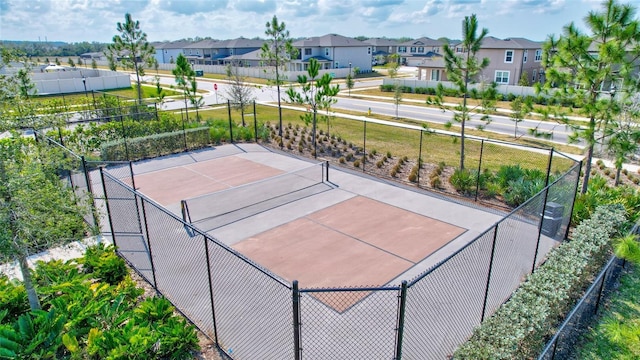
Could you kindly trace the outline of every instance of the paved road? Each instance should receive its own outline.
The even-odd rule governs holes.
[[[402,118],[411,119],[431,123],[443,124],[452,121],[453,115],[451,111],[444,112],[437,108],[413,105],[407,100],[400,104],[396,110],[396,104],[380,101],[374,97],[367,99],[348,97],[348,90],[343,90],[336,104],[332,105],[334,109],[342,109],[367,113],[370,108],[375,117],[376,114],[394,117],[397,115]],[[552,142],[566,144],[571,131],[563,125],[553,122],[534,120],[524,120],[518,124],[517,136],[534,138],[528,134],[529,130],[536,128],[542,132],[553,132]],[[226,103],[230,85],[221,80],[199,79],[197,88],[208,91],[204,94],[204,103],[209,106]],[[481,120],[479,115],[473,115],[471,121],[467,124],[468,128],[475,128],[482,126],[487,131],[514,136],[515,124],[508,116],[492,115],[490,125]],[[277,103],[277,92],[275,86],[257,85],[253,93],[259,103]],[[360,88],[377,87],[382,84],[382,79],[368,80],[357,80],[351,94],[355,96]],[[171,99],[164,104],[163,109],[172,110],[184,109],[184,102],[179,99]],[[174,78],[169,76],[162,76],[161,83],[165,86],[174,85]],[[286,99],[286,85],[280,89],[282,97]],[[144,78],[150,83],[154,81],[151,75]],[[453,127],[458,127],[459,123],[454,123]],[[214,91],[214,83],[218,88]],[[344,89],[344,82],[340,87]]]

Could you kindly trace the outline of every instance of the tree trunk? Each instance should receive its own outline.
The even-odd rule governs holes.
[[[615,182],[615,186],[619,186],[621,182],[620,180],[621,172],[621,167],[617,167],[616,170]]]
[[[137,86],[138,102],[139,105],[143,104],[142,103],[142,97],[140,80],[138,68],[137,63],[135,57],[133,61],[134,63],[134,68],[136,73],[137,83],[136,81]]]
[[[594,145],[593,144],[589,146],[586,161],[584,174],[582,187],[581,192],[581,194],[585,194],[587,192],[590,175],[592,158],[593,158]]]
[[[185,91],[184,101],[185,105],[185,110],[187,122],[189,122],[188,107],[187,100],[187,96]]]
[[[19,259],[18,259],[21,272],[23,277],[23,281],[28,297],[29,303],[31,310],[41,310],[41,305],[39,301],[37,293],[34,287],[32,282],[31,275],[28,265],[26,256],[20,255]]]
[[[241,113],[242,127],[246,127],[245,119],[244,104],[241,103],[240,105],[241,107]]]

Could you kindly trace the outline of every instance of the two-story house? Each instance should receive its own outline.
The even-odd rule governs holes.
[[[188,59],[191,64],[197,64],[212,65],[212,50],[215,46],[220,41],[211,39],[206,39],[195,43],[189,44],[184,47],[183,52],[184,56]]]
[[[381,65],[385,64],[388,60],[388,56],[397,53],[397,50],[399,42],[397,40],[382,38],[372,38],[362,41],[366,44],[369,44],[372,48],[372,65]]]
[[[542,55],[542,42],[533,41],[523,38],[514,38],[500,39],[490,36],[486,36],[483,40],[481,48],[476,55],[478,59],[489,58],[489,65],[480,73],[480,78],[489,81],[493,81],[500,85],[518,85],[522,76],[526,84],[530,85],[536,82],[544,81],[539,76],[544,73],[541,65]],[[455,53],[462,55],[464,50],[459,47],[455,47]]]
[[[421,38],[404,42],[398,45],[398,53],[400,57],[400,62],[402,65],[413,66],[417,66],[424,65],[425,62],[429,61],[433,58],[440,58],[443,53],[443,47],[446,44],[442,41],[433,39],[426,37],[421,37]]]
[[[168,42],[161,43],[154,46],[156,51],[155,56],[156,59],[159,64],[175,63],[176,60],[179,54],[184,54],[184,50],[186,46],[190,46],[191,42],[183,40]]]
[[[310,58],[315,58],[320,64],[322,69],[354,68],[358,67],[361,72],[370,72],[372,69],[372,45],[363,42],[355,39],[335,34],[327,34],[327,35],[299,40],[294,42],[293,46],[298,49],[298,57],[290,62],[290,71],[306,71]]]
[[[257,61],[242,60],[244,55],[254,52],[262,47],[264,40],[247,39],[240,37],[241,38],[220,41],[210,40],[203,40],[184,49],[189,53],[185,53],[186,57],[195,64],[216,65],[225,65],[234,62],[239,62],[239,66],[253,66],[257,65]]]
[[[544,71],[541,65],[542,55],[542,43],[522,38],[509,38],[504,40],[489,36],[484,38],[480,50],[475,54],[478,59],[489,58],[489,64],[473,81],[495,82],[500,85],[518,85],[522,76],[526,83],[529,86],[536,82],[543,82]],[[445,69],[444,57],[431,57],[416,65],[418,69],[418,79],[441,81],[447,81]],[[458,43],[452,43],[451,47],[458,56],[465,56],[464,48]]]

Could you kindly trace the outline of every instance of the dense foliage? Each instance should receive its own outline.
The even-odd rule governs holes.
[[[619,205],[608,205],[597,208],[590,219],[582,221],[573,232],[572,241],[566,242],[551,252],[546,262],[530,275],[527,280],[495,314],[474,331],[472,337],[455,352],[454,359],[524,359],[535,358],[564,315],[580,296],[582,290],[588,285],[591,278],[601,267],[610,253],[610,239],[620,234],[625,228],[627,222],[625,210]]]
[[[143,291],[137,288],[127,273],[124,261],[115,255],[112,247],[97,246],[90,249],[82,260],[56,261],[38,264],[33,277],[42,296],[43,310],[29,311],[24,288],[19,282],[8,280],[5,275],[0,276],[0,346],[0,358],[106,359],[141,359],[160,358],[183,359],[193,358],[192,352],[198,349],[198,340],[193,326],[174,313],[174,308],[167,299],[155,297],[146,299],[141,298]]]

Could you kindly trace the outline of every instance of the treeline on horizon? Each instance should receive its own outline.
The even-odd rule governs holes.
[[[59,57],[78,56],[85,53],[98,52],[103,52],[110,43],[90,42],[85,41],[81,42],[69,43],[61,41],[29,41],[1,40],[0,46],[17,49],[27,56],[44,56]],[[175,41],[181,41],[196,42],[204,40],[217,40],[210,37],[196,37],[194,38],[184,38],[176,40],[166,40],[160,42]],[[380,37],[382,39],[396,40],[400,43],[412,40],[414,38],[406,37],[394,38]],[[353,38],[362,41],[368,40],[373,37],[361,36],[357,36]],[[297,38],[291,38],[295,41],[304,39],[307,37],[299,37]],[[266,40],[260,37],[254,37],[253,40]],[[440,38],[437,40],[450,41],[446,38]]]

